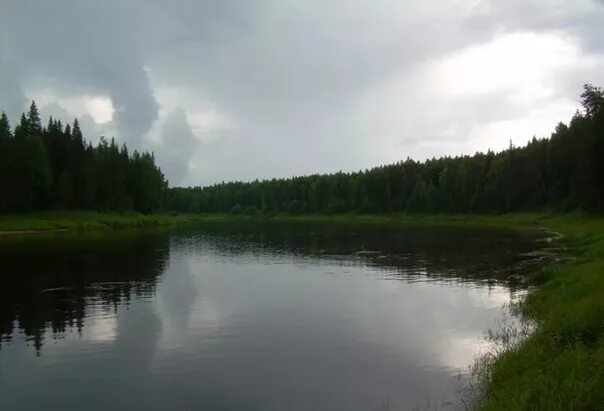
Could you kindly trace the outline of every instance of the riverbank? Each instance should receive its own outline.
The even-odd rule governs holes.
[[[280,222],[330,222],[419,226],[481,225],[525,229],[538,228],[561,234],[572,259],[540,270],[532,279],[535,286],[519,308],[522,315],[536,324],[536,329],[528,339],[493,358],[486,357],[477,376],[483,389],[475,404],[476,408],[485,410],[536,409],[559,410],[604,408],[604,328],[604,218],[577,214],[526,214],[459,216],[427,215],[365,215],[357,214],[323,215],[275,216],[159,214],[146,215],[135,213],[103,213],[84,211],[55,211],[24,215],[0,217],[0,233],[26,233],[67,230],[85,230],[170,225],[197,222],[275,221]]]
[[[284,214],[265,215],[261,214],[246,215],[242,214],[203,214],[169,213],[143,214],[131,211],[123,212],[73,211],[60,211],[56,210],[24,214],[0,215],[0,235],[5,234],[31,233],[53,231],[88,230],[170,225],[194,222],[282,222],[349,223],[403,226],[430,226],[475,225],[534,228],[551,226],[554,221],[569,221],[573,217],[566,216],[538,214],[475,215],[415,215],[393,214],[385,215],[363,214],[335,214],[331,215],[315,214],[290,215]],[[575,216],[576,221],[585,221],[585,216]]]
[[[564,241],[569,250],[571,260],[541,270],[535,278],[536,286],[519,308],[522,315],[535,323],[536,328],[529,338],[519,345],[511,347],[493,359],[487,358],[478,376],[484,389],[477,402],[477,408],[484,410],[588,410],[604,408],[604,307],[604,218],[572,216],[538,217],[540,225],[565,236]]]
[[[143,214],[135,212],[112,212],[108,213],[91,211],[47,211],[34,213],[14,215],[0,215],[0,235],[9,235],[32,234],[43,232],[55,232],[85,230],[97,230],[104,229],[166,226],[186,223],[199,220],[199,216],[188,214]]]

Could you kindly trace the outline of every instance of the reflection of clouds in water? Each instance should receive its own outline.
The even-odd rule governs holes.
[[[107,342],[114,341],[117,335],[117,325],[116,318],[112,315],[93,317],[86,322],[86,326],[82,328],[81,338],[88,341],[97,342]]]
[[[129,369],[138,372],[143,369],[147,368],[152,360],[156,350],[159,337],[162,332],[162,325],[152,302],[143,300],[135,300],[127,308],[122,310],[117,317],[117,335],[114,345],[114,349],[118,354],[118,358],[123,357],[128,361],[130,365]]]
[[[188,259],[191,287],[196,290],[196,298],[188,307],[190,319],[189,324],[190,328],[195,335],[202,338],[207,337],[220,332],[223,326],[227,326],[227,316],[228,307],[238,303],[234,301],[226,301],[221,297],[225,287],[239,287],[239,285],[228,282],[223,282],[221,278],[223,273],[221,270],[224,265],[203,259],[193,258]]]
[[[36,403],[44,403],[77,379],[87,382],[62,396],[61,402],[82,410],[84,397],[96,398],[100,408],[150,409],[289,409],[295,403],[298,409],[374,409],[387,399],[392,409],[440,403],[455,396],[456,375],[484,348],[483,336],[501,314],[499,307],[515,294],[503,282],[465,281],[446,276],[446,269],[460,263],[436,255],[434,269],[430,272],[422,258],[390,262],[385,258],[368,259],[341,255],[333,258],[310,256],[303,240],[291,243],[277,239],[282,248],[264,247],[262,243],[243,243],[225,236],[211,237],[173,236],[169,261],[152,292],[144,288],[132,293],[132,298],[113,304],[88,304],[81,337],[73,328],[47,347],[37,363],[30,351],[19,352],[9,345],[2,358],[11,357],[10,365],[26,364],[31,373],[10,373],[22,385],[36,392]],[[39,382],[56,375],[68,376],[70,381],[55,380],[43,388]],[[413,276],[397,275],[415,261]]]
[[[355,320],[348,323],[352,326],[361,328],[356,331],[357,339],[360,335],[370,343],[392,352],[402,353],[406,356],[412,355],[424,366],[435,369],[442,368],[449,369],[453,373],[469,364],[476,354],[485,347],[484,333],[488,328],[496,326],[496,320],[501,306],[510,300],[510,290],[503,286],[477,287],[462,283],[454,283],[443,284],[427,280],[410,283],[402,281],[374,281],[379,275],[379,269],[366,268],[346,269],[347,273],[357,277],[355,281],[347,285],[344,315]],[[337,274],[344,269],[335,265],[329,272]]]
[[[157,311],[162,323],[162,332],[160,342],[161,348],[169,350],[176,347],[182,348],[190,339],[194,339],[197,346],[212,343],[208,338],[221,333],[221,327],[225,324],[223,306],[230,304],[215,298],[214,292],[220,277],[220,272],[214,271],[215,264],[202,264],[200,260],[189,255],[174,255],[157,291]]]
[[[519,291],[511,291],[509,288],[502,285],[477,285],[469,283],[462,283],[451,281],[443,283],[434,282],[424,278],[423,281],[414,282],[414,288],[428,292],[436,287],[446,288],[448,296],[452,298],[452,302],[457,300],[457,304],[466,306],[472,305],[478,308],[499,308],[504,304],[515,298],[523,292]]]
[[[203,329],[202,335],[206,335],[212,331],[210,330],[218,330],[225,323],[220,305],[208,298],[201,298],[192,309],[194,314],[194,321],[192,321],[194,327],[198,329]]]
[[[428,277],[428,271],[419,267],[412,277],[391,276],[392,268],[369,265],[344,255],[336,259],[317,258],[288,252],[240,247],[225,253],[211,238],[196,242],[178,257],[173,255],[170,267],[157,293],[164,327],[160,367],[201,367],[212,371],[212,387],[225,387],[221,394],[226,395],[234,390],[243,398],[256,395],[242,388],[248,381],[258,379],[258,390],[264,394],[267,389],[291,392],[301,401],[305,391],[308,397],[317,396],[325,383],[336,392],[347,390],[363,392],[371,379],[371,390],[385,394],[396,392],[399,398],[430,398],[436,392],[448,393],[454,382],[451,378],[466,366],[482,348],[484,331],[494,325],[501,305],[509,300],[510,290],[505,286]],[[359,395],[361,401],[367,401],[373,395]],[[207,377],[194,373],[202,382]],[[304,383],[306,388],[292,387]]]
[[[171,261],[170,269],[158,290],[159,309],[164,325],[161,349],[178,347],[181,353],[171,350],[161,352],[161,368],[183,361],[202,361],[203,366],[213,370],[217,385],[243,384],[248,379],[258,378],[258,366],[262,369],[263,386],[272,384],[282,390],[291,390],[291,381],[308,384],[311,391],[318,388],[298,373],[325,373],[318,381],[342,378],[334,389],[341,390],[371,378],[386,392],[392,388],[392,379],[401,378],[405,380],[404,396],[416,391],[429,398],[439,385],[454,385],[449,378],[465,368],[484,347],[484,331],[494,325],[501,305],[510,299],[509,289],[503,286],[479,287],[457,282],[441,283],[380,280],[380,269],[322,261],[315,265],[306,260],[302,265],[295,256],[281,256],[275,265],[274,258],[242,254],[216,260],[201,251]],[[367,374],[364,378],[351,376],[352,372]],[[435,380],[435,374],[450,376]]]
[[[157,291],[157,298],[156,300],[158,312],[165,330],[162,334],[163,339],[176,335],[180,336],[185,335],[189,326],[191,307],[197,297],[197,288],[193,279],[194,273],[194,269],[190,261],[183,256],[173,256],[170,261],[169,266],[161,280],[160,286]]]
[[[69,410],[100,409],[138,409],[137,404],[142,400],[132,393],[149,391],[147,376],[156,352],[158,337],[162,330],[153,306],[149,301],[133,300],[128,306],[120,305],[110,318],[99,306],[91,307],[81,337],[73,328],[53,342],[47,340],[41,356],[37,358],[34,351],[22,343],[8,346],[0,364],[0,409],[36,409],[41,408]]]
[[[439,361],[443,362],[443,366],[449,368],[453,373],[460,372],[465,372],[477,356],[490,350],[494,345],[482,335],[471,334],[459,335],[451,330],[445,338],[446,344],[443,344],[438,354]]]

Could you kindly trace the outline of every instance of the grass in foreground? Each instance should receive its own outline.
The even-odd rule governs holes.
[[[541,225],[565,235],[574,259],[565,263],[543,269],[539,274],[540,286],[534,289],[520,307],[522,315],[536,323],[536,331],[524,342],[503,352],[481,370],[483,391],[477,402],[476,407],[483,410],[589,410],[604,409],[604,218],[561,216],[541,219]]]

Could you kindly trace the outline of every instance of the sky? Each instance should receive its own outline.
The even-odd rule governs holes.
[[[43,115],[68,120],[79,118],[87,140],[94,142],[103,135],[126,143],[131,150],[151,150],[172,185],[206,185],[224,181],[298,176],[320,172],[354,171],[410,158],[422,160],[436,156],[465,154],[523,144],[534,136],[547,137],[559,121],[567,122],[580,105],[581,86],[585,83],[604,86],[604,0],[341,0],[329,2],[314,0],[0,0],[0,106],[14,123],[33,98]]]

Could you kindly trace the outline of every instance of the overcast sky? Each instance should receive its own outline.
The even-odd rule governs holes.
[[[101,134],[127,143],[131,149],[153,150],[171,185],[205,185],[225,180],[291,176],[318,172],[351,171],[412,157],[416,159],[504,148],[512,141],[521,145],[534,135],[547,137],[558,120],[568,121],[578,107],[581,84],[604,85],[604,0],[593,0],[289,0],[251,1],[247,0],[0,0],[0,110],[5,110],[14,121],[33,98],[43,113],[65,119],[80,118],[87,139],[95,141]]]

